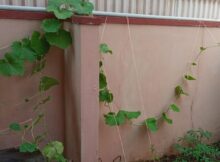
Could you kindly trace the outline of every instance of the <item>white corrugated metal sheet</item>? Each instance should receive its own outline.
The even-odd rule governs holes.
[[[96,11],[103,11],[123,13],[131,13],[151,15],[168,16],[186,17],[195,18],[216,19],[220,19],[220,0],[88,0],[93,3]],[[32,6],[45,7],[47,4],[47,0],[0,0],[0,5],[9,5],[28,6]]]

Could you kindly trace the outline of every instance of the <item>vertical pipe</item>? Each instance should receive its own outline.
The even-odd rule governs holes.
[[[105,11],[105,0],[97,0],[98,6],[98,10],[101,11]]]
[[[105,3],[106,7],[105,11],[110,12],[112,12],[114,7],[114,1],[112,0],[108,1],[110,0],[106,0]]]
[[[215,19],[217,18],[217,14],[218,6],[217,0],[215,0],[214,3],[214,9],[213,13],[212,18]]]
[[[207,18],[211,18],[211,17],[213,10],[213,0],[209,1],[211,0],[208,0],[209,7],[208,8],[208,13]]]
[[[129,12],[132,13],[136,13],[136,5],[137,1],[133,0],[130,0],[129,3]]]
[[[129,13],[129,8],[130,4],[129,6],[130,2],[129,0],[123,0],[123,12],[125,13]]]
[[[166,13],[164,11],[165,7],[165,3],[164,2],[166,1],[162,0],[159,0],[159,10],[158,15],[164,15]]]
[[[194,0],[194,8],[193,17],[196,18],[198,17],[199,9],[199,4],[198,0]]]
[[[9,1],[7,0],[1,0],[0,3],[0,5],[9,5]]]
[[[123,5],[123,1],[121,0],[117,1],[119,0],[114,0],[115,10],[114,11],[119,13],[124,11],[121,9],[123,8],[122,5]]]
[[[157,9],[158,4],[158,0],[153,0],[152,3],[152,15],[157,15],[158,7]]]
[[[189,2],[189,6],[188,15],[189,17],[193,17],[193,6],[194,8],[193,3],[194,0],[190,0]]]
[[[143,14],[144,13],[143,8],[144,4],[144,0],[138,0],[137,3],[137,13],[139,14]]]
[[[36,6],[39,7],[45,7],[45,0],[35,0],[36,2]]]
[[[146,15],[150,15],[151,13],[151,0],[145,0],[145,10],[144,12]]]
[[[203,17],[201,18],[207,18],[208,16],[208,0],[204,0],[204,8]]]
[[[24,2],[25,6],[34,6],[34,4],[33,0],[25,0]]]
[[[216,15],[216,19],[220,19],[220,2],[218,0],[217,3],[217,8]]]

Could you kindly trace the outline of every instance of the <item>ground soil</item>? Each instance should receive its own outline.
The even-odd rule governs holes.
[[[6,150],[1,150],[0,153],[0,162],[44,162],[44,158],[43,157],[39,152],[31,153],[25,154],[27,153],[21,153],[16,149],[8,149]]]

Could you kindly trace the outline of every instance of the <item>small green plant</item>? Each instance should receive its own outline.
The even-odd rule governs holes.
[[[34,98],[33,96],[37,96],[41,98],[39,100],[32,108],[34,114],[33,118],[26,123],[13,122],[9,124],[7,132],[22,133],[22,138],[21,143],[18,150],[22,153],[31,153],[36,151],[40,151],[44,156],[47,161],[65,162],[68,161],[64,158],[63,153],[64,147],[62,143],[57,141],[50,141],[47,145],[42,148],[41,142],[45,139],[47,135],[47,131],[46,131],[35,136],[34,130],[37,125],[41,122],[45,115],[42,106],[51,100],[51,96],[47,96],[46,92],[55,86],[59,84],[59,81],[52,77],[48,76],[43,76],[42,73],[46,65],[47,60],[46,56],[51,46],[55,46],[59,48],[64,49],[68,48],[72,43],[72,37],[70,32],[63,29],[62,21],[75,15],[88,15],[92,14],[94,7],[92,3],[82,0],[49,0],[48,2],[47,11],[53,13],[56,18],[42,20],[44,21],[41,24],[41,31],[34,31],[30,37],[23,38],[22,40],[12,42],[10,50],[0,59],[0,75],[6,77],[23,76],[27,73],[26,66],[26,62],[31,62],[34,66],[30,76],[39,73],[40,78],[39,79],[38,91],[34,95],[30,97],[25,97],[23,102],[27,103]],[[26,137],[27,132],[31,134],[32,138],[30,139]],[[113,99],[108,98],[109,101]],[[103,49],[108,50],[106,47]]]
[[[178,143],[174,145],[175,150],[179,153],[179,156],[173,161],[176,162],[215,162],[220,161],[220,149],[213,145],[207,144],[208,140],[212,137],[212,134],[209,132],[202,129],[197,129],[199,130],[191,130],[187,132],[184,136],[178,139]]]

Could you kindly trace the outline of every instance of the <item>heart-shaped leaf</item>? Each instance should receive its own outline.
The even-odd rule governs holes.
[[[9,126],[10,130],[15,131],[21,131],[22,129],[20,124],[18,123],[11,123]]]
[[[70,32],[68,32],[62,29],[61,29],[56,33],[46,33],[45,36],[47,40],[50,44],[51,45],[57,46],[58,47],[64,49],[70,46],[72,42],[72,38]]]
[[[44,19],[41,25],[41,26],[45,33],[46,32],[56,32],[60,29],[61,25],[62,25],[60,21],[56,19],[45,19],[45,21]]]
[[[19,151],[23,153],[31,153],[37,151],[37,145],[33,143],[25,142],[26,143],[22,143],[19,147]]]
[[[107,87],[107,82],[105,74],[101,72],[99,75],[99,89],[102,89]]]
[[[145,120],[145,123],[148,129],[152,132],[156,132],[158,129],[157,124],[157,120],[154,118],[149,118]]]
[[[189,75],[186,75],[183,77],[187,80],[196,80],[193,76]]]
[[[39,88],[40,91],[47,91],[48,90],[54,86],[58,85],[59,83],[59,81],[51,77],[45,76],[41,78]]]
[[[180,108],[175,104],[171,104],[169,107],[169,109],[175,112],[180,112]]]

